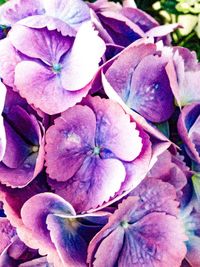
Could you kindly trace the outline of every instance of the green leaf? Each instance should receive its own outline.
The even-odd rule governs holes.
[[[199,202],[200,200],[200,173],[197,173],[192,176],[192,181],[194,189],[194,191]]]
[[[169,124],[167,121],[163,123],[155,124],[155,125],[168,139],[170,134],[169,128]]]
[[[0,5],[4,4],[6,1],[7,0],[0,0]]]
[[[162,9],[163,9],[169,13],[173,14],[177,14],[177,15],[181,13],[176,9],[177,1],[175,0],[161,0],[161,5]]]

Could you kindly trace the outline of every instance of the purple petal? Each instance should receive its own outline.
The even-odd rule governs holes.
[[[3,251],[11,242],[12,236],[13,238],[16,234],[16,231],[14,227],[12,226],[7,218],[1,218],[0,216],[0,241],[1,239],[0,246],[0,255]]]
[[[83,164],[77,173],[60,189],[56,190],[56,193],[60,195],[68,201],[72,203],[77,212],[88,210],[96,207],[101,205],[104,201],[108,201],[115,193],[119,191],[121,184],[125,178],[125,169],[123,165],[119,160],[115,159],[107,159],[103,160],[98,158],[92,157],[94,158],[86,158]],[[113,171],[115,175],[113,180]]]
[[[117,44],[123,46],[127,46],[136,40],[144,36],[144,33],[141,28],[126,17],[119,13],[115,12],[111,10],[106,10],[101,12],[97,13],[99,19],[104,28],[108,33],[116,45]]]
[[[6,141],[5,130],[3,122],[3,119],[1,115],[2,111],[4,107],[5,100],[6,94],[6,88],[3,83],[2,84],[0,80],[0,161],[1,161],[4,155],[6,147]]]
[[[137,8],[135,8],[127,7],[122,9],[121,13],[135,23],[145,32],[159,25],[157,21],[152,17],[146,13],[141,10]]]
[[[64,37],[56,31],[49,31],[46,29],[34,29],[18,24],[16,24],[9,33],[9,38],[14,47],[19,51],[27,56],[37,59],[41,59],[45,63],[51,66],[56,63],[59,63],[60,59],[71,47],[73,40],[73,38],[68,37]]]
[[[13,226],[17,227],[21,227],[22,226],[22,222],[20,212],[23,205],[26,201],[34,195],[48,190],[44,182],[46,178],[42,174],[39,176],[33,181],[30,184],[23,188],[19,189],[20,188],[15,188],[15,189],[1,185],[0,186],[0,199],[3,203],[3,207],[6,215]]]
[[[96,120],[95,116],[93,112],[89,107],[78,105],[62,113],[61,117],[55,120],[55,125],[49,128],[47,132],[46,139],[46,158],[47,172],[50,176],[50,177],[59,181],[66,181],[74,175],[78,171],[91,148],[94,147],[94,140],[96,125]],[[58,168],[61,172],[57,173]]]
[[[47,262],[47,258],[45,257],[39,257],[41,258],[34,259],[30,261],[28,261],[19,265],[19,267],[52,267],[52,264]]]
[[[36,119],[33,115],[29,115],[25,110],[18,106],[12,108],[10,113],[4,115],[7,143],[5,154],[1,163],[0,164],[0,179],[3,184],[6,184],[14,187],[19,186],[23,186],[30,182],[41,170],[43,166],[44,156],[44,141],[42,138],[41,128]]]
[[[33,104],[37,108],[39,108],[46,113],[51,115],[65,111],[68,108],[74,105],[82,99],[87,93],[89,89],[89,86],[83,89],[76,92],[70,92],[66,90],[61,86],[59,78],[54,73],[43,66],[35,62],[28,61],[24,61],[17,65],[15,72],[15,82],[16,86],[19,90],[21,96],[26,98],[29,104]],[[26,76],[23,74],[26,73]],[[20,78],[23,77],[23,79]]]
[[[12,243],[8,246],[7,247],[0,256],[0,267],[5,267],[3,266],[10,267],[21,266],[21,263],[19,266],[19,262],[24,262],[28,261],[38,255],[37,251],[29,248],[17,237],[19,236],[16,236],[12,238]]]
[[[183,158],[178,154],[175,156],[173,155],[168,151],[167,150],[161,154],[158,158],[156,163],[155,163],[151,169],[148,174],[148,177],[151,177],[155,178],[160,179],[171,184],[176,188],[177,192],[177,193],[181,191],[187,183],[187,179],[191,177],[192,174],[189,169],[186,165]]]
[[[127,105],[138,112],[147,119],[155,122],[159,122],[167,120],[172,114],[174,110],[174,106],[173,102],[174,100],[172,92],[170,87],[169,80],[167,74],[165,70],[166,62],[164,58],[154,56],[150,55],[145,57],[138,65],[133,73],[131,81],[130,90],[132,91],[127,101]],[[151,69],[151,71],[148,70]]]
[[[200,106],[197,102],[197,104],[194,103],[183,108],[179,117],[177,126],[179,134],[183,141],[186,146],[188,155],[195,161],[199,163],[200,161],[200,143],[199,126]]]
[[[22,19],[29,16],[35,15],[39,15],[43,13],[44,13],[44,11],[41,2],[42,1],[36,0],[34,2],[31,0],[14,0],[6,3],[3,7],[3,12],[2,16],[3,20],[7,21],[8,24],[13,24]]]
[[[140,129],[139,129],[141,140],[142,138],[142,149],[138,157],[133,161],[129,163],[130,162],[125,162],[124,164],[126,171],[126,178],[122,185],[119,193],[127,192],[130,191],[136,187],[143,180],[147,173],[149,169],[152,156],[152,145],[149,139],[149,137],[145,132]]]
[[[125,161],[132,161],[140,154],[142,147],[141,138],[139,137],[139,133],[136,127],[135,123],[130,122],[130,118],[119,105],[113,102],[106,99],[88,97],[85,101],[91,107],[95,113],[97,122],[97,125],[95,141],[97,146],[103,147],[109,150],[118,158]]]
[[[67,203],[60,197],[51,193],[44,193],[42,194],[38,194],[26,201],[21,210],[22,219],[24,226],[19,228],[18,227],[18,232],[20,239],[24,241],[28,246],[35,249],[39,248],[39,252],[42,256],[48,254],[48,260],[51,262],[55,261],[56,264],[61,263],[61,262],[55,248],[54,244],[51,239],[49,230],[47,228],[46,219],[49,214],[68,215],[66,214],[72,215],[76,215],[71,205]],[[30,233],[32,237],[30,240]]]
[[[62,260],[66,266],[86,266],[85,262],[86,262],[87,243],[85,241],[82,237],[75,232],[76,226],[78,226],[74,218],[61,218],[61,217],[50,214],[47,218],[46,223],[47,221],[47,226],[50,231],[50,235],[53,242],[54,243],[57,250],[60,253]]]
[[[171,215],[176,216],[178,213],[178,202],[175,202],[176,196],[176,192],[174,187],[168,183],[152,178],[147,178],[143,180],[141,184],[130,193],[131,196],[138,196],[141,202],[140,208],[141,210],[140,211],[142,215],[152,212],[164,212]],[[133,217],[137,216],[137,212],[135,211],[133,215],[132,214]],[[138,215],[141,216],[139,213]]]
[[[103,260],[107,262],[107,250],[113,243],[111,236],[117,236],[118,242],[118,248],[114,247],[114,252],[107,266],[111,267],[115,265],[124,266],[135,266],[139,267],[146,266],[161,266],[165,267],[172,266],[179,267],[186,253],[186,248],[184,242],[186,238],[181,222],[175,217],[162,212],[152,212],[145,216],[138,217],[136,210],[142,212],[142,207],[137,200],[137,197],[129,197],[120,204],[117,211],[112,215],[111,215],[108,223],[93,239],[90,244],[88,251],[88,262],[90,262],[90,266],[94,266],[96,267],[101,266]]]
[[[159,149],[156,151],[160,151],[160,148],[161,148],[162,148],[161,150],[163,152],[163,146],[165,151],[169,146],[171,142],[168,138],[157,129],[148,123],[142,116],[131,109],[126,105],[124,101],[107,80],[104,74],[102,72],[102,81],[104,89],[106,94],[109,98],[110,99],[120,104],[126,112],[126,113],[130,115],[133,121],[134,121],[141,127],[150,134],[151,134],[154,139],[156,138],[158,143],[159,144],[155,145],[159,147]]]
[[[132,109],[138,112],[147,119],[153,121],[158,122],[163,121],[170,117],[174,110],[173,103],[173,95],[170,86],[168,77],[165,68],[167,61],[162,57],[154,56],[151,54],[155,53],[155,46],[152,44],[143,45],[132,47],[123,51],[106,72],[106,77],[108,81],[121,97],[124,102]],[[124,68],[124,62],[126,62],[126,68]],[[151,64],[151,71],[149,71],[149,67]]]
[[[63,21],[57,18],[45,15],[34,15],[36,16],[31,16],[24,19],[19,22],[18,23],[18,24],[29,27],[29,28],[38,29],[46,28],[50,31],[56,30],[56,31],[61,33],[61,35],[67,37],[65,36],[75,37],[77,31]]]

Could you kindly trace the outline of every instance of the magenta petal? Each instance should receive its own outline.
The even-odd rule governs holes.
[[[16,231],[14,227],[12,226],[7,218],[1,218],[0,216],[0,241],[1,239],[0,246],[0,255],[3,251],[11,242],[12,236],[13,238],[16,234]]]
[[[125,169],[123,165],[119,160],[115,159],[101,159],[93,157],[94,158],[86,158],[83,164],[77,173],[65,184],[63,188],[56,190],[56,193],[60,195],[68,201],[73,205],[77,212],[88,210],[96,207],[101,205],[104,201],[108,201],[115,193],[119,191],[121,184],[125,178]],[[115,174],[113,177],[113,172]]]
[[[46,135],[46,158],[47,172],[50,176],[50,177],[59,181],[66,181],[74,175],[78,170],[80,168],[90,149],[94,147],[94,140],[96,125],[96,120],[95,116],[93,112],[89,107],[85,106],[76,105],[75,107],[69,109],[63,113],[62,113],[61,117],[55,120],[55,125],[49,128]],[[58,169],[60,170],[58,174]]]
[[[94,30],[91,23],[87,22],[81,26],[77,34],[72,48],[70,52],[64,57],[62,62],[63,66],[63,70],[61,73],[61,78],[62,86],[66,89],[70,91],[75,91],[84,87],[91,81],[98,69],[100,60],[104,53],[106,48],[105,44],[102,39],[98,36],[98,32]]]
[[[33,104],[37,108],[39,108],[43,111],[48,114],[55,114],[63,111],[72,106],[78,102],[88,93],[89,87],[83,89],[73,93],[66,90],[61,86],[59,78],[53,72],[41,65],[35,62],[27,61],[23,61],[16,66],[15,73],[15,84],[18,89],[21,96],[26,98],[29,104]],[[24,72],[26,74],[24,77]],[[23,79],[20,78],[23,77]]]

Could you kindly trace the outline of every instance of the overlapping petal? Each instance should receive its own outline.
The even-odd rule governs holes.
[[[0,255],[6,247],[10,244],[12,239],[16,234],[16,229],[13,227],[12,226],[7,218],[1,218],[0,216],[0,237],[1,241],[0,246]]]
[[[6,131],[6,137],[7,141],[6,150],[3,158],[0,164],[0,179],[1,183],[14,187],[21,187],[26,185],[37,176],[37,174],[41,171],[43,167],[44,157],[44,140],[41,126],[36,120],[35,116],[29,114],[22,108],[18,106],[13,106],[8,114],[4,114],[4,123]]]
[[[9,39],[2,40],[1,44],[3,53],[2,62],[1,75],[5,83],[10,86],[14,85],[22,97],[27,99],[28,103],[51,115],[61,112],[74,105],[82,99],[88,92],[90,88],[90,83],[98,69],[100,60],[105,51],[105,44],[98,34],[93,28],[90,21],[81,26],[74,41],[75,34],[69,29],[68,33],[64,36],[56,30],[50,30],[46,28],[33,28],[19,24],[15,24],[9,34]],[[12,52],[9,56],[9,62],[5,56],[9,51],[10,46]],[[21,78],[23,74],[23,80]]]
[[[22,207],[21,214],[23,223],[26,230],[18,228],[18,233],[21,239],[32,248],[39,248],[40,254],[44,255],[47,254],[48,261],[54,263],[55,266],[65,266],[69,265],[74,266],[86,266],[86,252],[88,239],[85,236],[84,232],[87,228],[88,234],[90,236],[90,226],[82,221],[86,216],[86,221],[90,215],[81,216],[80,218],[76,216],[76,214],[72,206],[62,198],[52,193],[42,193],[44,194],[39,194],[29,199]],[[101,226],[101,215],[94,215],[93,216],[97,216],[97,222],[92,224],[92,219],[91,224],[92,237]],[[98,216],[100,219],[100,225],[98,222]],[[103,216],[107,216],[105,212]],[[97,230],[94,230],[96,226]],[[32,238],[30,240],[30,234]]]
[[[198,103],[193,103],[183,108],[179,117],[178,123],[177,125],[179,134],[183,141],[186,146],[187,152],[191,159],[198,163],[200,163],[200,136],[199,132],[200,122],[200,104]]]
[[[55,125],[49,128],[47,132],[46,159],[47,171],[50,177],[57,180],[59,182],[51,184],[57,193],[73,204],[78,213],[85,210],[93,209],[107,201],[121,190],[121,184],[123,183],[122,187],[125,191],[137,185],[144,177],[148,169],[149,162],[151,157],[151,148],[149,145],[149,139],[142,135],[145,140],[143,144],[135,123],[130,122],[130,117],[126,115],[120,106],[110,100],[102,99],[98,97],[89,97],[84,100],[81,105],[77,105],[61,114],[61,117],[55,120]],[[139,159],[140,153],[146,153],[143,163],[145,167],[142,172],[137,173],[137,167],[143,159]],[[56,170],[61,169],[60,175]]]
[[[164,56],[160,56],[156,55],[156,45],[152,44],[142,44],[140,45],[130,46],[129,48],[120,53],[117,59],[112,64],[105,73],[105,77],[110,85],[119,95],[126,104],[128,106],[139,113],[145,118],[154,122],[159,122],[167,120],[172,114],[174,110],[173,100],[173,96],[168,76],[166,70],[168,59]],[[151,64],[151,69],[148,68]],[[106,86],[105,82],[103,86]]]
[[[1,161],[3,157],[5,152],[6,146],[6,141],[5,130],[3,122],[3,119],[2,114],[1,116],[3,110],[5,101],[6,93],[6,88],[3,83],[2,84],[0,80],[0,159]]]
[[[177,47],[173,48],[174,53],[174,57],[173,61],[176,75],[172,80],[174,94],[178,105],[181,106],[186,106],[184,105],[195,103],[200,101],[199,95],[200,71],[200,64],[199,64],[195,53],[190,51],[186,48],[180,47]]]
[[[88,261],[91,266],[101,266],[106,261],[108,266],[113,266],[117,265],[122,266],[168,266],[170,265],[179,267],[186,253],[186,249],[184,242],[186,239],[184,232],[183,226],[177,218],[167,213],[165,208],[159,210],[158,212],[156,207],[146,205],[148,212],[142,210],[142,206],[148,203],[146,200],[144,192],[144,197],[141,201],[137,196],[131,196],[124,200],[119,206],[117,211],[112,215],[111,215],[108,223],[94,238],[91,242],[88,251]],[[105,257],[106,251],[110,245],[114,247],[113,252],[107,261]],[[176,201],[173,204],[174,196],[167,198],[176,209]],[[114,238],[119,242],[113,244]],[[148,190],[145,195],[148,199]]]

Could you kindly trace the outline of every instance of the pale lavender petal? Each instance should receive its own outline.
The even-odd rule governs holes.
[[[72,0],[68,1],[62,0],[53,0],[49,2],[44,1],[45,14],[54,17],[58,18],[76,29],[84,22],[90,19],[90,15],[89,10],[87,4],[80,0]]]
[[[33,1],[31,0],[13,0],[4,4],[2,16],[3,21],[4,21],[12,25],[13,24],[22,19],[29,16],[35,15],[39,15],[45,12],[44,11],[42,4],[42,1],[38,0]]]
[[[0,76],[3,80],[4,83],[9,86],[12,87],[14,86],[14,74],[16,65],[22,60],[19,54],[15,48],[12,45],[9,39],[7,38],[6,38],[0,41]]]
[[[61,79],[63,87],[70,91],[75,91],[84,87],[91,81],[98,69],[100,60],[104,53],[106,48],[105,44],[102,39],[98,36],[98,32],[93,29],[91,22],[87,22],[81,26],[77,34],[71,51],[64,57],[62,62],[63,66],[63,70],[61,73]]]
[[[19,90],[20,95],[25,98],[29,104],[33,104],[37,108],[39,108],[46,113],[51,115],[65,111],[68,108],[74,105],[82,99],[86,95],[89,90],[89,86],[81,90],[74,92],[70,92],[66,90],[61,86],[59,77],[50,70],[39,64],[35,62],[29,61],[23,61],[16,66],[15,73],[15,82],[16,86]],[[27,73],[26,74],[25,78],[23,73]],[[24,77],[23,79],[20,77]]]

